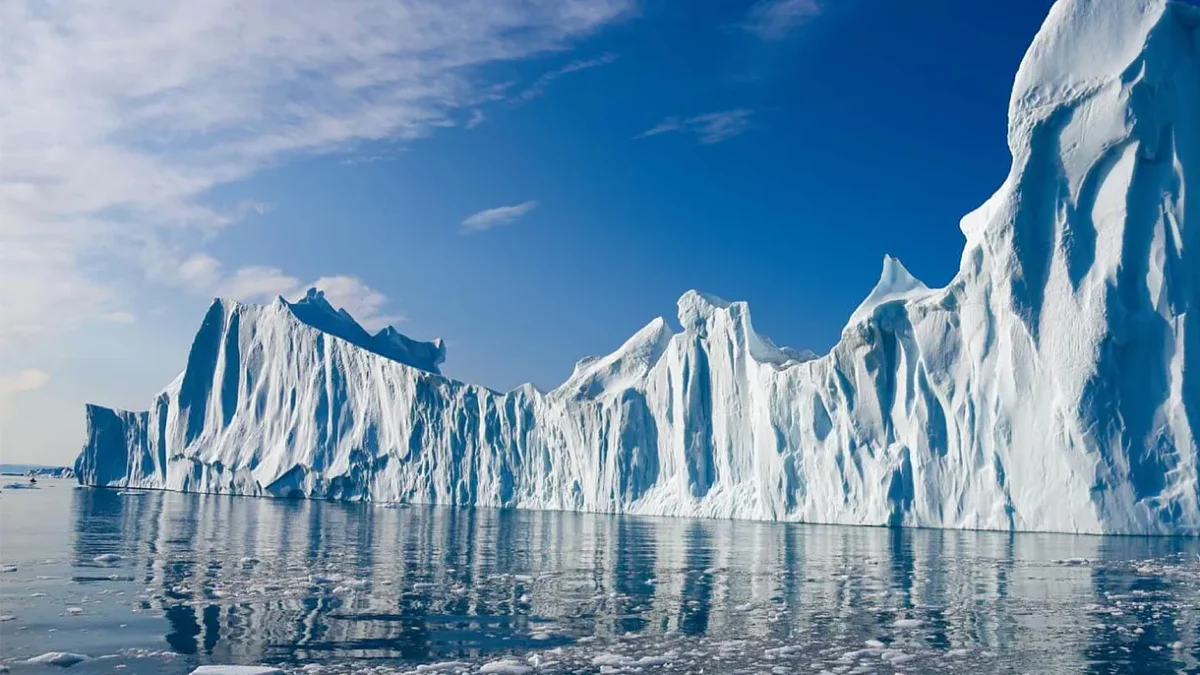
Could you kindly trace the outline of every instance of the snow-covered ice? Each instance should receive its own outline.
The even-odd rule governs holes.
[[[84,484],[261,495],[861,524],[1102,533],[1200,534],[1200,368],[1194,363],[1200,351],[1200,250],[1197,201],[1185,199],[1187,175],[1200,175],[1200,11],[1164,0],[1062,0],[1055,5],[1019,67],[1007,115],[1012,168],[995,194],[960,222],[966,241],[957,275],[943,288],[929,288],[887,256],[878,285],[852,314],[837,345],[825,356],[780,347],[754,330],[748,305],[690,291],[678,300],[679,330],[656,318],[609,356],[583,359],[564,385],[545,393],[527,385],[503,394],[439,375],[445,345],[408,339],[390,328],[372,336],[315,290],[300,302],[249,305],[217,299],[207,312],[181,373],[143,413],[88,406],[88,440],[74,468]]]

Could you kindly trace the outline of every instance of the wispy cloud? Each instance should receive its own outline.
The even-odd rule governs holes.
[[[389,300],[384,294],[371,288],[355,276],[343,275],[321,277],[311,283],[305,283],[275,267],[261,266],[246,266],[226,274],[221,263],[205,253],[196,253],[184,261],[179,270],[180,282],[197,293],[247,302],[268,301],[280,296],[294,300],[303,296],[308,288],[315,287],[325,291],[327,300],[333,305],[347,310],[365,327],[372,330],[401,321],[403,316],[385,311]]]
[[[410,0],[186,0],[166,3],[156,0],[47,3],[34,0],[0,2],[0,144],[5,148],[0,177],[0,341],[127,313],[130,293],[146,281],[176,284],[183,288],[283,284],[260,268],[220,272],[221,278],[211,279],[213,264],[193,257],[202,243],[255,210],[249,206],[223,211],[204,203],[208,191],[301,154],[340,152],[374,141],[407,142],[427,135],[504,90],[482,78],[483,67],[560,50],[625,15],[633,0],[442,2]]]
[[[599,57],[591,59],[574,61],[558,69],[546,73],[541,76],[529,87],[516,96],[516,101],[521,102],[526,102],[542,96],[547,88],[556,80],[568,74],[609,64],[617,60],[618,56],[609,52]]]
[[[136,315],[128,311],[115,311],[102,316],[101,319],[114,323],[125,323],[123,324],[133,323],[137,320]]]
[[[293,299],[297,299],[304,294],[308,287],[315,287],[324,291],[326,299],[334,306],[344,309],[354,317],[363,327],[373,331],[403,321],[404,316],[384,311],[390,300],[383,294],[362,283],[358,278],[351,276],[333,276],[320,278],[303,288],[298,288],[290,294]]]
[[[474,109],[471,114],[471,116],[466,123],[466,129],[470,130],[476,128],[486,120],[486,115],[481,109]]]
[[[819,14],[822,8],[818,0],[761,0],[750,8],[741,24],[742,28],[754,34],[763,40],[772,41],[780,40],[788,37],[800,26]]]
[[[468,233],[484,231],[500,225],[511,223],[531,212],[539,203],[535,200],[531,200],[516,205],[496,207],[480,211],[465,218],[461,224],[464,233]]]
[[[35,390],[44,386],[49,379],[48,373],[37,369],[26,369],[6,375],[0,375],[0,412],[4,411],[12,397],[19,393]]]
[[[644,138],[666,133],[678,132],[693,134],[703,144],[714,144],[742,134],[750,128],[750,118],[753,112],[748,109],[734,109],[725,111],[715,112],[684,118],[673,116],[666,118],[653,127],[639,134],[634,138]]]
[[[221,281],[215,289],[215,295],[222,297],[243,300],[269,299],[279,296],[288,296],[298,288],[300,281],[294,277],[287,275],[277,268],[265,266],[247,266],[237,270]]]

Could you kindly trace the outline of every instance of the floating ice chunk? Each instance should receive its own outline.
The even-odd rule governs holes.
[[[14,615],[9,614],[0,615],[0,622],[4,622],[16,620],[14,619],[18,618]]]
[[[790,645],[776,648],[771,648],[764,651],[764,656],[769,659],[784,657],[800,652],[802,648],[796,645]]]
[[[271,668],[270,665],[204,665],[192,671],[192,675],[283,675],[283,671],[277,668]]]
[[[905,663],[915,659],[916,655],[897,650],[889,650],[889,652],[885,652],[882,658],[894,665]]]
[[[595,656],[591,661],[592,665],[599,666],[606,666],[621,667],[633,663],[634,659],[627,656],[610,653],[602,653]]]
[[[415,670],[418,673],[429,673],[453,669],[460,669],[468,667],[467,662],[455,661],[447,661],[428,664],[422,664],[417,666]]]
[[[65,652],[48,652],[41,655],[28,659],[25,663],[56,666],[66,668],[70,667],[82,662],[91,659],[87,655]]]
[[[94,556],[93,561],[102,565],[111,565],[123,559],[122,555],[111,553]]]
[[[510,659],[488,662],[481,666],[478,671],[481,675],[523,675],[532,671],[531,667]]]
[[[904,619],[899,619],[893,622],[893,627],[905,629],[906,628],[919,628],[923,623],[921,620],[908,618],[902,618]]]

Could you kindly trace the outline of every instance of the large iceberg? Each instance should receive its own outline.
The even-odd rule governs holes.
[[[204,319],[182,374],[142,413],[88,406],[88,439],[75,467],[83,484],[242,494],[861,524],[1105,533],[1200,534],[1200,362],[1200,200],[1187,198],[1186,177],[1200,173],[1200,10],[1164,0],[1064,0],[1055,5],[1018,70],[1009,110],[1010,173],[996,194],[961,221],[966,243],[959,273],[945,288],[929,289],[889,256],[878,285],[854,312],[836,347],[826,356],[780,348],[754,330],[748,306],[691,291],[678,300],[679,333],[657,318],[608,356],[582,360],[566,383],[545,394],[528,385],[504,394],[439,375],[443,345],[413,341],[390,329],[372,336],[314,292],[300,302],[255,306],[217,299]]]

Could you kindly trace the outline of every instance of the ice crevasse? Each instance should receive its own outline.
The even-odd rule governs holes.
[[[83,484],[239,494],[858,524],[1101,533],[1200,535],[1200,241],[1200,200],[1187,194],[1187,176],[1200,176],[1200,9],[1164,0],[1062,0],[1054,6],[1019,68],[1008,109],[1011,171],[995,195],[960,222],[966,241],[959,272],[945,288],[929,289],[889,256],[877,287],[854,312],[837,345],[824,357],[779,347],[753,329],[748,305],[690,291],[678,301],[679,332],[656,318],[610,355],[582,360],[566,383],[546,393],[527,385],[504,394],[441,376],[442,344],[413,341],[390,328],[372,336],[315,290],[299,301],[252,305],[217,299],[203,319],[182,372],[143,413],[88,406],[88,438],[75,467]]]

